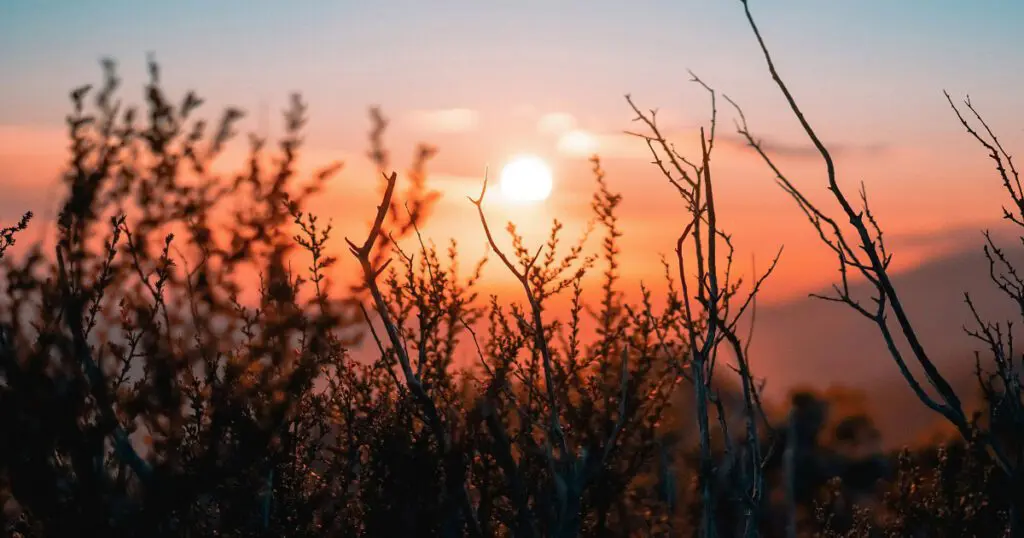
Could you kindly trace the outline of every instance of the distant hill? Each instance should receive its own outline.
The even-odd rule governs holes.
[[[832,384],[840,384],[865,391],[874,405],[874,414],[886,444],[902,444],[914,440],[942,421],[920,403],[902,379],[873,323],[846,306],[808,297],[763,307],[757,312],[757,326],[751,353],[759,373],[769,377],[767,391],[771,397],[780,397],[791,388],[801,386],[825,387]],[[970,313],[964,301],[964,291],[969,292],[982,314],[994,320],[1019,319],[1014,307],[988,279],[989,267],[982,250],[980,233],[973,245],[960,247],[953,252],[893,276],[894,283],[926,349],[966,403],[975,399],[977,392],[974,376],[974,351],[982,348],[963,332],[963,326],[971,322]],[[997,241],[1024,268],[1024,257],[1017,239],[1006,237]],[[862,282],[853,286],[855,297],[868,297],[871,287]]]

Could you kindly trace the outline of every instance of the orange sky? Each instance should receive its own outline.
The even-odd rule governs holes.
[[[502,137],[501,128],[484,129],[461,112],[420,114],[414,120],[396,121],[391,149],[395,166],[402,169],[412,151],[415,130],[409,122],[433,133],[445,142],[431,167],[429,185],[443,194],[439,206],[422,232],[439,245],[454,237],[467,258],[475,259],[484,253],[484,237],[473,207],[464,197],[478,194],[485,168],[491,166],[493,182],[505,160],[523,152],[537,153],[553,166],[555,187],[550,199],[540,203],[513,203],[502,199],[499,189],[491,190],[486,203],[492,226],[500,230],[511,219],[533,244],[544,238],[554,217],[566,223],[566,239],[577,236],[590,215],[589,205],[594,183],[587,158],[591,150],[603,156],[610,188],[625,194],[620,216],[625,234],[623,271],[627,288],[636,290],[640,280],[657,287],[661,282],[659,254],[671,255],[683,218],[684,205],[652,164],[643,141],[609,130],[592,129],[569,114],[532,114],[536,132],[519,134],[511,144]],[[998,211],[1003,195],[983,153],[972,147],[966,138],[955,148],[913,146],[837,149],[840,179],[853,189],[862,178],[897,255],[895,263],[902,268],[962,246],[964,229],[999,226]],[[767,302],[787,299],[821,287],[832,279],[834,265],[791,200],[775,185],[769,171],[741,144],[723,136],[714,158],[720,219],[734,236],[740,268],[746,274],[755,259],[763,269],[780,246],[785,248],[780,266],[762,295]],[[6,213],[25,207],[47,217],[58,188],[55,181],[64,160],[64,138],[58,129],[0,126],[0,162],[7,194],[2,204]],[[302,156],[304,172],[337,159],[345,160],[345,168],[313,206],[314,211],[333,220],[340,234],[356,238],[362,233],[376,203],[376,175],[361,148],[334,150],[312,146]],[[777,157],[782,166],[807,193],[826,204],[823,167],[813,155],[788,150]],[[672,130],[680,148],[686,148],[698,135],[692,128]],[[483,139],[493,149],[487,157],[473,152]],[[244,148],[240,145],[224,158],[226,170]],[[576,146],[581,138],[589,142],[581,153]],[[495,286],[509,279],[496,274]],[[346,259],[338,236],[338,252]]]

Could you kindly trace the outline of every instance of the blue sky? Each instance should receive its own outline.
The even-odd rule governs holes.
[[[9,82],[0,87],[0,124],[52,124],[60,121],[67,88],[97,78],[97,59],[105,54],[118,59],[129,82],[142,78],[146,51],[156,52],[172,85],[197,87],[213,101],[255,107],[260,103],[283,104],[291,90],[303,90],[314,106],[328,110],[322,131],[372,102],[394,110],[462,106],[496,111],[520,103],[619,120],[627,117],[620,98],[626,91],[663,106],[679,103],[688,68],[745,103],[754,115],[769,120],[786,116],[775,108],[779,98],[768,82],[738,0],[612,1],[431,2],[415,1],[361,2],[313,0],[297,3],[250,0],[155,2],[58,0],[47,2],[7,1],[0,8],[0,71]],[[752,0],[753,9],[790,82],[825,123],[840,121],[860,130],[878,127],[858,112],[872,108],[891,118],[889,129],[914,134],[913,123],[929,117],[942,104],[940,90],[970,91],[994,110],[1014,103],[1024,82],[1020,29],[1024,26],[1024,3],[1011,1],[891,0],[828,1],[812,0]]]

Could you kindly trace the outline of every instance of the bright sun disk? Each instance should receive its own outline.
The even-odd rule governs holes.
[[[506,164],[501,172],[500,183],[500,190],[506,199],[519,202],[535,202],[545,200],[551,193],[553,184],[551,169],[543,160],[535,156],[524,155],[515,158]]]

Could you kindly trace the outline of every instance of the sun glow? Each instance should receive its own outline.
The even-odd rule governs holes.
[[[519,202],[536,202],[544,200],[550,196],[553,185],[551,169],[543,160],[535,156],[523,155],[513,159],[505,165],[501,173],[500,182],[500,189],[504,197],[509,200]]]

